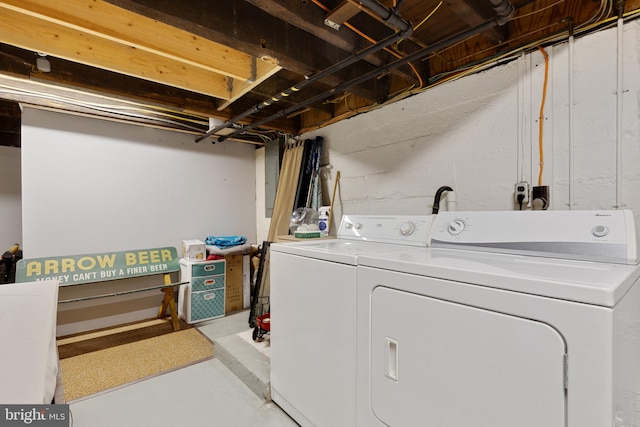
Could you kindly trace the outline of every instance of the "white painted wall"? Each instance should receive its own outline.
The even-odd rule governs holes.
[[[21,178],[21,162],[20,149],[15,147],[6,147],[0,146],[0,253],[6,251],[9,247],[15,243],[22,244]]]
[[[22,121],[22,200],[25,258],[57,256],[170,246],[180,249],[182,239],[203,239],[209,235],[244,235],[252,243],[256,238],[255,203],[255,159],[253,146],[231,142],[196,144],[192,135],[34,109],[25,108]],[[156,316],[162,296],[159,291],[128,296],[61,305],[59,315],[59,335]],[[116,290],[162,284],[160,275],[146,278],[116,281],[60,289],[65,299],[83,295],[89,287],[96,294],[110,293]]]
[[[538,119],[543,86],[544,64],[542,55],[537,51],[505,64],[434,88],[418,95],[306,134],[302,138],[325,136],[325,155],[322,164],[331,164],[333,168],[324,189],[332,189],[336,171],[341,171],[340,193],[334,209],[334,219],[339,219],[343,213],[397,213],[422,214],[430,212],[436,190],[444,184],[453,187],[457,194],[459,210],[506,210],[514,208],[513,195],[514,184],[522,178],[537,186],[538,172]],[[621,206],[640,214],[640,66],[640,22],[636,21],[624,25],[623,135],[621,144],[623,163],[620,176],[616,178],[616,29],[605,30],[574,41],[574,152],[569,159],[569,49],[566,41],[548,49],[550,64],[544,127],[545,166],[542,183],[551,189],[551,209],[611,209],[616,207],[616,184],[621,186]],[[573,193],[574,206],[569,206],[569,186]],[[573,161],[573,178],[569,179],[569,163]]]

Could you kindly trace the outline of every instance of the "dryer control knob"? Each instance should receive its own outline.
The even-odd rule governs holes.
[[[345,224],[345,228],[347,229],[351,229],[353,226],[353,224],[349,222],[346,222]]]
[[[358,230],[362,228],[363,226],[363,224],[361,223],[356,223],[355,226],[356,229]]]
[[[609,232],[609,231],[608,227],[601,225],[599,225],[592,228],[592,234],[596,237],[602,237],[606,236]]]
[[[403,236],[408,236],[412,234],[415,230],[415,224],[412,222],[404,222],[400,227],[400,231]]]
[[[448,226],[448,232],[452,235],[457,235],[461,233],[465,228],[465,224],[463,220],[459,219],[454,219],[456,220],[451,221]]]

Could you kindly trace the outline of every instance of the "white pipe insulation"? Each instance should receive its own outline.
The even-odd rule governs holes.
[[[623,20],[621,16],[617,21],[617,65],[616,88],[616,197],[615,208],[620,209],[624,207],[622,199],[622,152],[623,130],[623,48]]]
[[[569,160],[568,171],[569,175],[568,190],[568,206],[569,210],[573,209],[575,202],[574,197],[574,113],[574,63],[575,59],[574,54],[574,37],[573,34],[569,37],[568,52],[569,59],[568,82],[568,123],[569,155]]]

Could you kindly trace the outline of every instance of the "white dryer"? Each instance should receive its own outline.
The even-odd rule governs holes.
[[[359,257],[357,295],[358,425],[478,427],[627,427],[640,425],[640,288],[634,221],[630,211],[538,211],[534,212],[445,212],[438,215],[433,227],[432,247]]]
[[[270,363],[272,399],[302,426],[351,427],[356,424],[356,272],[358,258],[364,254],[398,250],[405,247],[426,247],[432,216],[417,216],[345,215],[342,219],[336,239],[289,243],[275,243],[270,245]]]

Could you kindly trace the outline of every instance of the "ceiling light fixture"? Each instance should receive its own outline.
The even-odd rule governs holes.
[[[36,60],[36,66],[37,70],[47,73],[51,71],[51,66],[50,61],[46,58],[46,54],[37,52],[38,56]]]

